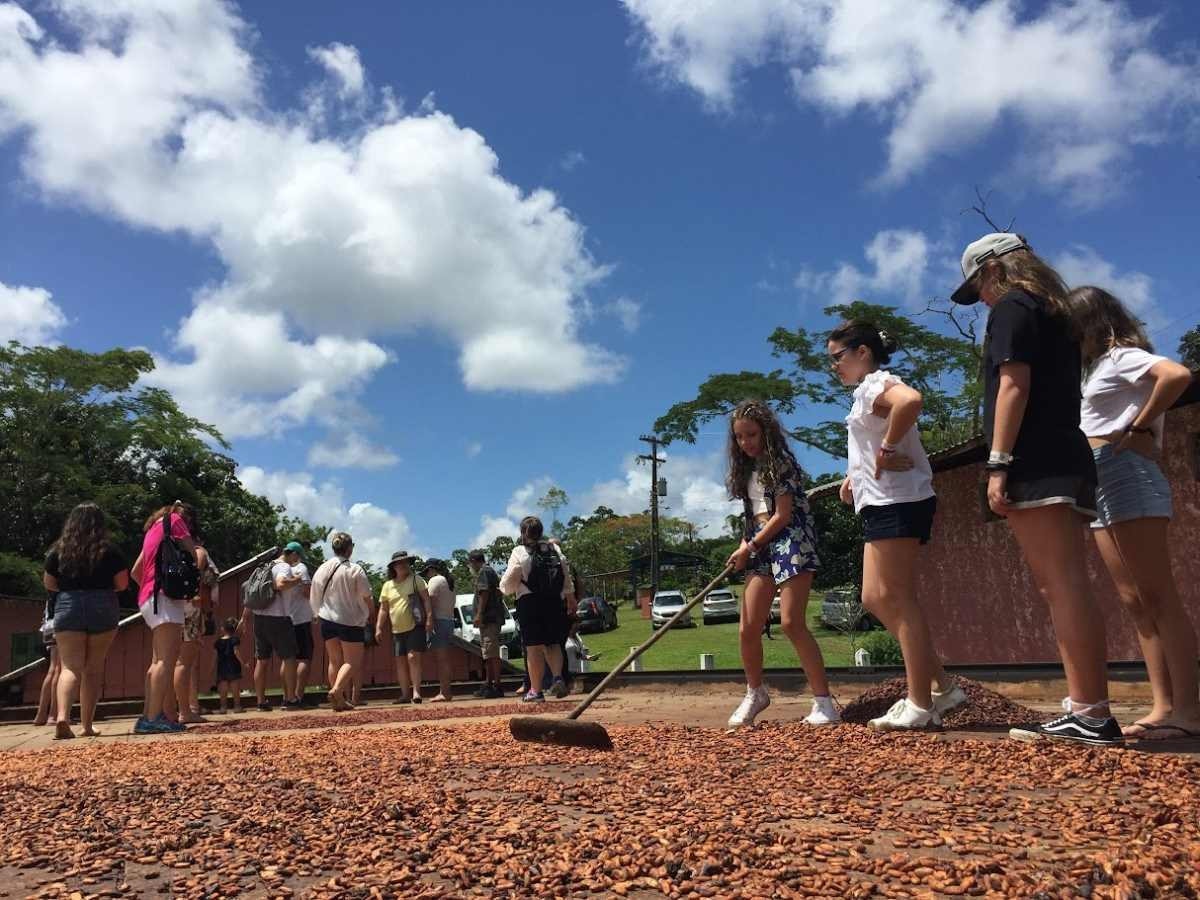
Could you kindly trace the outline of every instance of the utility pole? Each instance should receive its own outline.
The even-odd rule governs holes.
[[[651,485],[650,498],[651,520],[651,586],[652,598],[658,592],[659,584],[659,516],[658,493],[659,489],[658,464],[666,461],[658,456],[658,448],[661,441],[656,435],[647,436],[643,435],[638,439],[650,445],[651,453],[637,456],[640,461],[648,461],[651,465]]]

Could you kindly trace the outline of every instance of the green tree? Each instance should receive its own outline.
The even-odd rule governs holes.
[[[1200,325],[1187,331],[1182,337],[1178,349],[1178,354],[1182,363],[1195,371],[1200,370]]]
[[[555,535],[560,535],[563,529],[563,525],[558,519],[558,511],[569,504],[568,494],[561,488],[553,484],[547,491],[545,495],[537,501],[537,506],[550,514],[552,520],[550,532]]]
[[[131,559],[139,552],[147,514],[177,499],[197,507],[203,541],[220,565],[227,567],[291,538],[301,523],[280,518],[281,510],[262,497],[249,493],[236,476],[236,462],[224,452],[227,446],[216,428],[184,414],[166,391],[140,385],[139,379],[154,368],[152,358],[144,352],[117,349],[95,354],[68,347],[24,347],[14,342],[0,348],[0,488],[0,545],[9,556],[39,564],[71,508],[81,501],[95,501],[105,511],[114,540]],[[0,573],[0,590],[10,590],[19,582],[20,566],[10,560],[0,570],[13,573],[11,581]]]
[[[485,551],[489,563],[495,567],[501,567],[506,565],[510,557],[516,541],[510,536],[498,536]]]
[[[900,349],[887,368],[923,393],[922,436],[931,451],[960,441],[978,432],[981,395],[980,370],[981,351],[964,328],[958,336],[941,333],[898,312],[894,307],[857,302],[826,307],[824,313],[831,318],[830,328],[818,330],[777,328],[767,339],[773,357],[787,361],[787,367],[764,373],[746,371],[714,375],[701,384],[694,399],[674,404],[653,426],[665,439],[694,442],[703,423],[727,416],[740,401],[751,396],[769,403],[781,417],[793,414],[802,406],[810,409],[837,408],[837,418],[788,429],[793,439],[841,459],[845,452],[845,429],[842,415],[848,399],[847,390],[832,373],[826,348],[826,335],[838,321],[856,319],[871,321],[897,339]]]

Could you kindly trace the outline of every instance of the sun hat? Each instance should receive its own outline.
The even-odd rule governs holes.
[[[1029,249],[1029,244],[1019,235],[1014,233],[1000,232],[987,234],[968,245],[961,258],[961,267],[964,278],[963,282],[951,296],[953,302],[964,305],[970,305],[979,302],[978,285],[972,285],[971,281],[988,259],[996,258],[1019,249]]]
[[[430,569],[441,570],[445,564],[441,559],[431,557],[425,560],[422,567],[422,571],[426,571]]]
[[[386,567],[390,576],[393,567],[396,563],[403,562],[411,563],[418,558],[404,550],[400,550],[393,553]]]

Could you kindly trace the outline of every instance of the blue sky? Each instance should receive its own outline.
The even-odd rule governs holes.
[[[765,0],[743,4],[634,0],[580,4],[224,4],[211,0],[165,3],[157,16],[132,3],[0,3],[0,335],[90,348],[145,346],[160,360],[151,382],[170,388],[188,410],[225,430],[246,483],[312,520],[353,530],[367,554],[381,559],[400,545],[440,555],[510,529],[550,482],[565,488],[577,513],[603,502],[624,512],[643,508],[649,475],[630,461],[651,422],[713,372],[773,368],[764,338],[776,325],[823,327],[822,306],[855,297],[917,310],[952,289],[960,248],[984,230],[966,208],[977,186],[1073,282],[1107,284],[1135,306],[1168,352],[1200,317],[1193,295],[1200,125],[1199,12],[1191,2],[1164,2],[1152,21],[1141,4]],[[720,490],[722,429],[712,425],[696,446],[671,448],[669,507],[716,532],[726,511]],[[809,451],[801,458],[812,471],[836,471],[840,462]]]

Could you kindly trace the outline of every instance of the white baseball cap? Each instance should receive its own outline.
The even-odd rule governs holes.
[[[950,297],[954,302],[965,305],[975,304],[980,298],[976,287],[970,284],[972,278],[979,270],[985,261],[1019,249],[1030,249],[1025,240],[1018,234],[1005,232],[988,234],[969,244],[962,256],[961,263],[964,281]]]

